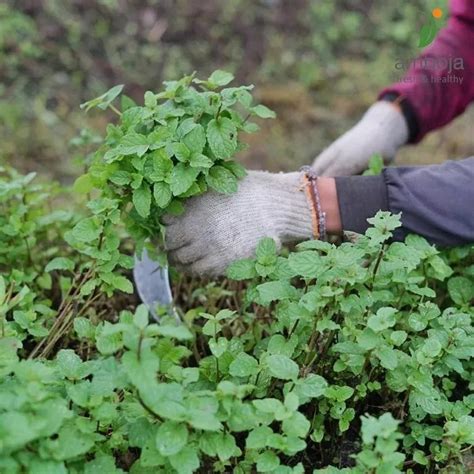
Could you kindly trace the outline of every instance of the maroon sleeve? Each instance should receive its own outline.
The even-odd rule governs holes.
[[[424,50],[418,58],[412,60],[405,76],[398,82],[383,90],[380,94],[379,98],[387,94],[397,94],[407,101],[414,113],[416,119],[418,133],[409,141],[416,142],[421,140],[425,134],[448,123],[465,110],[468,104],[474,100],[474,0],[450,0],[450,7],[451,16],[446,27],[441,30],[432,44]]]

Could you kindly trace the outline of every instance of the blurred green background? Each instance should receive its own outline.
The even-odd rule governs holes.
[[[249,150],[242,153],[241,159],[248,167],[275,170],[291,170],[310,162],[321,150],[353,124],[373,101],[381,88],[397,78],[396,60],[416,57],[419,29],[434,6],[446,7],[446,0],[434,2],[426,0],[379,2],[372,0],[311,1],[307,0],[134,0],[8,0],[0,5],[0,158],[26,171],[34,170],[67,183],[80,171],[77,156],[94,147],[111,117],[95,112],[87,115],[79,109],[79,104],[118,83],[126,84],[126,93],[139,101],[145,90],[157,90],[162,80],[173,79],[194,70],[203,78],[218,67],[235,73],[238,83],[255,83],[258,99],[278,112],[278,119],[265,124],[261,132],[252,137]],[[473,108],[451,125],[429,136],[417,147],[406,147],[399,156],[398,163],[432,163],[473,154]]]

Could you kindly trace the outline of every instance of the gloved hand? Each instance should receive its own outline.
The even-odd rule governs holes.
[[[185,205],[185,212],[182,216],[166,218],[166,242],[170,263],[182,269],[187,273],[198,275],[204,274],[213,276],[224,274],[229,264],[235,260],[253,256],[256,247],[261,237],[272,237],[279,245],[293,241],[308,239],[312,236],[312,228],[311,215],[304,192],[301,188],[300,173],[274,173],[250,171],[246,177],[240,181],[238,190],[235,194],[227,195],[210,192],[190,199]]]
[[[358,174],[365,170],[372,155],[381,154],[386,164],[392,161],[399,147],[407,142],[409,134],[407,123],[400,109],[392,103],[384,101],[378,101],[370,107],[359,122],[322,152],[313,163],[313,167],[318,175],[325,176],[338,176]]]

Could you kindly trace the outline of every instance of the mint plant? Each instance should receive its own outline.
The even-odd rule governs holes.
[[[164,233],[162,221],[163,214],[181,214],[186,199],[203,193],[210,189],[220,193],[234,193],[237,189],[237,180],[246,175],[243,167],[233,160],[235,154],[245,146],[240,139],[241,132],[251,133],[257,131],[259,126],[247,119],[251,117],[270,118],[275,114],[264,105],[253,105],[250,91],[254,86],[226,87],[233,79],[232,74],[217,69],[207,80],[200,80],[193,74],[176,81],[165,82],[163,91],[156,93],[149,91],[145,93],[143,106],[139,106],[126,96],[122,96],[120,111],[112,104],[122,91],[123,86],[116,86],[101,96],[81,105],[86,111],[94,107],[113,110],[120,117],[117,125],[109,124],[103,145],[98,149],[89,171],[76,181],[76,189],[86,193],[96,188],[103,197],[115,201],[128,230],[134,239],[138,248],[142,248],[146,239],[156,239]]]
[[[382,212],[370,220],[373,226],[355,243],[335,245],[318,241],[303,242],[293,251],[279,254],[272,239],[261,240],[254,258],[233,263],[228,272],[235,282],[202,284],[180,281],[183,325],[164,315],[160,325],[151,322],[145,306],[137,306],[126,278],[132,249],[123,247],[118,202],[104,196],[88,200],[88,209],[63,211],[58,204],[62,189],[6,169],[0,179],[1,225],[0,296],[0,472],[88,473],[215,472],[334,473],[465,472],[474,438],[472,383],[474,253],[472,245],[441,253],[419,236],[409,236],[405,242],[388,243],[392,232],[400,225],[399,218]]]

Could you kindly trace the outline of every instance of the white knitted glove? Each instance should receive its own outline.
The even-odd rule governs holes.
[[[166,243],[170,262],[187,273],[212,276],[224,274],[229,264],[235,260],[253,256],[256,247],[261,237],[271,237],[279,244],[302,240],[312,237],[311,215],[304,192],[301,188],[300,173],[275,174],[250,171],[246,177],[240,181],[238,190],[235,194],[227,195],[210,192],[190,199],[185,205],[185,213],[178,217],[166,217]]]
[[[377,153],[382,155],[386,164],[392,161],[399,147],[407,142],[409,133],[406,121],[402,113],[391,103],[384,101],[378,101],[370,107],[359,122],[322,152],[312,164],[317,174],[324,176],[338,176],[358,174],[365,170],[372,155]]]

